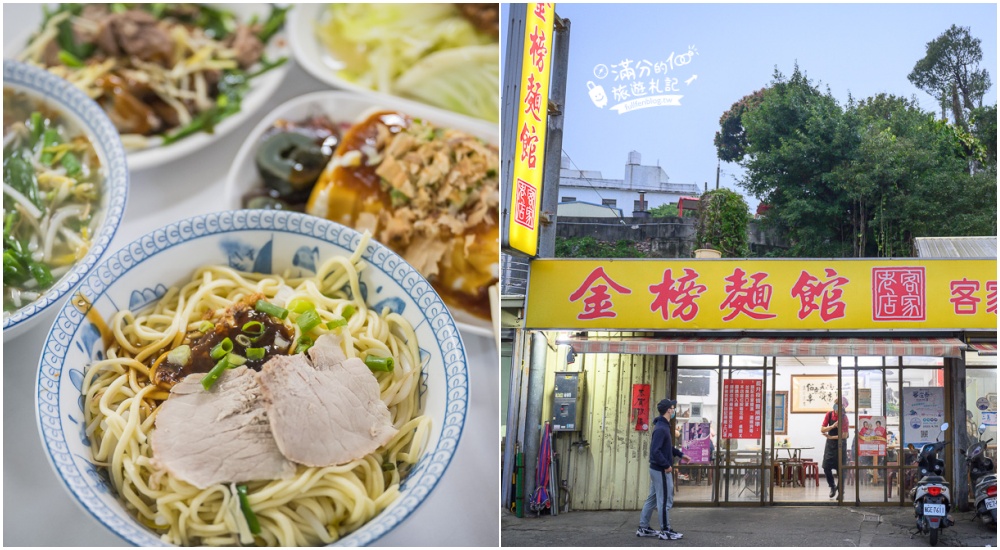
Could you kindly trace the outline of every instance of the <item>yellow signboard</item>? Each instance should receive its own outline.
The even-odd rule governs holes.
[[[508,242],[510,247],[531,256],[537,255],[540,205],[541,200],[550,72],[551,49],[553,36],[554,4],[550,3],[527,4],[527,10],[520,93],[515,141],[515,153],[510,190],[511,200]]]
[[[856,260],[601,260],[534,260],[531,265],[525,328],[546,329],[679,330],[780,330],[997,329],[997,260],[860,259]]]

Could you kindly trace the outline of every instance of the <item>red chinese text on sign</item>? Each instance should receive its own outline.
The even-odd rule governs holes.
[[[530,169],[534,169],[537,163],[537,156],[536,151],[539,138],[533,125],[529,127],[527,123],[524,123],[518,138],[521,143],[522,149],[520,160],[525,161]]]
[[[517,178],[516,185],[514,212],[514,221],[518,224],[523,226],[531,230],[535,229],[535,220],[537,189],[534,185],[520,178]]]
[[[926,321],[926,282],[925,267],[872,267],[873,309],[873,321]]]
[[[704,285],[695,283],[699,275],[694,269],[684,268],[684,275],[675,281],[672,276],[671,268],[664,271],[662,283],[649,286],[649,290],[656,296],[650,306],[651,311],[660,310],[663,319],[678,318],[686,322],[690,321],[697,316],[698,306],[695,300],[708,288]],[[676,306],[672,312],[668,310],[670,303]]]
[[[569,297],[571,302],[575,302],[583,298],[584,311],[576,316],[578,320],[590,320],[598,318],[616,317],[617,313],[611,309],[613,305],[611,296],[608,292],[609,287],[620,294],[630,294],[631,290],[615,282],[607,275],[602,267],[598,267],[591,272],[581,286]],[[608,284],[600,284],[602,281]]]
[[[718,309],[723,310],[728,308],[733,310],[722,319],[729,322],[741,313],[756,320],[775,318],[777,314],[762,313],[753,310],[761,308],[766,312],[769,308],[773,290],[772,285],[761,283],[769,275],[761,272],[750,275],[749,282],[745,276],[746,272],[737,267],[733,274],[723,280],[730,282],[724,287],[727,297]]]
[[[547,20],[547,10],[551,8],[552,3],[537,3],[535,6],[534,15],[538,17],[540,20],[545,21]]]
[[[539,72],[544,71],[545,61],[548,51],[545,32],[543,29],[540,29],[536,26],[533,33],[529,36],[531,43],[529,51],[532,63]]]
[[[728,379],[723,381],[722,438],[727,439],[759,439],[761,435],[762,425],[760,413],[762,398],[762,381],[750,379]]]
[[[995,315],[997,312],[997,280],[987,281],[985,286],[987,293],[987,313],[992,313]]]
[[[951,281],[950,286],[952,298],[949,300],[954,306],[954,313],[957,315],[972,315],[976,314],[981,299],[973,295],[980,290],[980,285],[979,281],[971,281],[964,277],[961,281]]]
[[[534,72],[528,78],[527,88],[524,102],[525,106],[524,113],[532,116],[536,121],[541,122],[541,102],[542,96],[540,92],[542,84],[536,81]]]
[[[791,291],[791,296],[800,300],[799,319],[805,319],[815,311],[819,311],[820,318],[825,322],[845,317],[846,305],[841,299],[843,295],[843,291],[840,287],[850,282],[847,278],[838,275],[835,269],[825,268],[826,282],[821,280],[805,271],[803,271]],[[820,300],[820,304],[815,303],[818,297]]]

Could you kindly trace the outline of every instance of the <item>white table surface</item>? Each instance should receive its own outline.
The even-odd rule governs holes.
[[[3,345],[3,546],[127,546],[126,542],[98,523],[78,505],[58,479],[42,449],[35,418],[34,395],[37,368],[43,343],[60,305],[51,308],[37,328]],[[452,462],[445,475],[424,503],[400,525],[375,543],[380,546],[499,546],[499,360],[494,338],[463,334],[469,361],[470,400],[465,429]],[[142,235],[177,220],[223,208],[224,179],[243,138],[263,116],[288,99],[310,92],[329,88],[290,61],[285,81],[263,108],[233,132],[217,141],[214,145],[173,163],[131,174],[131,186],[123,222],[106,255]],[[37,28],[42,14],[38,4],[3,4],[4,56],[10,56],[9,42],[21,35],[24,28]]]

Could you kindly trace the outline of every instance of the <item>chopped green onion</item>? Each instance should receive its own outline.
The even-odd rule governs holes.
[[[43,149],[40,159],[41,163],[47,166],[51,166],[54,159],[55,153],[51,151],[45,151],[45,149],[60,144],[61,138],[57,130],[53,128],[49,128],[44,131],[43,136],[43,141],[42,145]]]
[[[253,343],[250,337],[246,334],[240,334],[235,337],[235,342],[245,348],[250,347]]]
[[[211,321],[205,320],[199,324],[198,329],[200,332],[205,333],[213,329],[215,325]]]
[[[246,357],[249,360],[258,360],[262,359],[265,355],[265,348],[255,347],[249,347],[245,349]]]
[[[271,37],[279,31],[284,24],[287,12],[292,6],[281,7],[277,6],[273,6],[268,18],[264,23],[258,34],[258,38],[265,44],[269,41]]]
[[[242,331],[247,334],[251,336],[258,336],[263,334],[264,330],[263,324],[259,321],[249,321],[242,326]]]
[[[303,353],[312,347],[313,343],[314,343],[312,339],[304,335],[299,338],[298,343],[294,352],[296,354]]]
[[[310,300],[302,298],[296,298],[288,303],[288,309],[295,313],[303,313],[311,310],[315,310],[315,306]]]
[[[364,361],[371,371],[382,371],[389,372],[393,370],[394,364],[392,357],[381,357],[372,355],[368,355]]]
[[[229,364],[233,367],[240,366],[245,364],[247,360],[246,358],[238,354],[234,353],[229,353],[226,357]]]
[[[175,365],[186,366],[191,356],[191,349],[189,345],[185,344],[172,349],[168,354],[166,359],[170,363]]]
[[[67,175],[74,177],[82,172],[82,167],[78,158],[71,152],[66,152],[61,159],[61,164],[66,170]]]
[[[72,53],[64,49],[60,49],[57,56],[60,62],[67,66],[74,68],[80,68],[84,67],[84,63]]]
[[[27,266],[31,274],[35,279],[41,288],[46,288],[53,283],[54,279],[48,266],[41,263],[33,262]]]
[[[41,113],[36,111],[32,113],[30,117],[31,125],[31,145],[33,146],[38,143],[39,139],[40,139],[45,128],[45,123]]]
[[[222,358],[233,350],[233,342],[227,337],[224,339],[211,349],[210,354],[211,358],[217,360]]]
[[[349,304],[343,308],[342,313],[343,317],[348,320],[350,319],[352,315],[356,312],[355,305]]]
[[[347,325],[347,320],[341,317],[335,319],[326,323],[326,327],[329,329],[335,329],[339,327]]]
[[[388,462],[390,463],[383,463],[381,466],[382,471],[392,471],[396,469],[396,465],[394,463]]]
[[[256,516],[250,506],[248,498],[248,490],[246,485],[237,485],[237,490],[239,497],[241,509],[247,521],[250,530],[252,534],[258,534],[261,532],[261,528]]]
[[[224,371],[229,367],[228,358],[228,354],[220,359],[216,364],[204,377],[201,381],[203,388],[208,392]]]
[[[318,313],[314,310],[309,310],[299,315],[295,323],[300,327],[303,332],[308,332],[317,326],[322,322]]]
[[[255,310],[277,317],[281,319],[285,319],[289,313],[287,309],[281,307],[259,298],[255,305]]]

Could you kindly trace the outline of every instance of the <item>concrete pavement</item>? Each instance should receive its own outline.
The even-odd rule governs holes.
[[[835,547],[840,546],[909,547],[931,547],[926,535],[910,535],[916,528],[912,509],[899,507],[774,506],[764,507],[680,507],[670,510],[670,523],[675,530],[685,533],[683,539],[672,541],[635,537],[639,511],[578,511],[535,517],[532,513],[524,518],[518,518],[508,511],[501,511],[501,546],[677,546],[694,547],[769,546]],[[938,546],[997,547],[997,532],[994,526],[984,526],[969,513],[954,513],[956,525],[941,531]],[[654,513],[653,528],[657,527]]]

